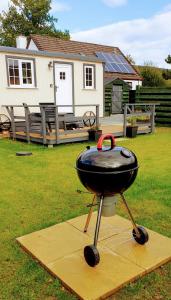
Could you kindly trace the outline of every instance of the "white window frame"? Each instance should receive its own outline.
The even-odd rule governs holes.
[[[24,59],[20,58],[8,57],[7,60],[7,66],[8,70],[7,75],[8,73],[8,79],[9,87],[14,88],[35,88],[35,84],[34,69],[35,65],[34,67],[34,61],[31,59]],[[19,71],[19,75],[20,85],[10,84],[10,80],[9,65],[9,60],[14,60],[18,61]],[[22,67],[22,63],[30,63],[31,65],[31,74],[32,82],[31,84],[23,83],[23,76]]]
[[[132,88],[133,88],[133,82],[131,81],[126,81],[127,84]]]
[[[90,65],[86,64],[88,65],[84,65],[84,73],[83,71],[84,75],[83,73],[84,79],[84,89],[86,89],[90,90],[95,89],[95,65]],[[86,84],[86,71],[87,69],[91,69],[92,71],[92,84],[91,86],[87,85]]]

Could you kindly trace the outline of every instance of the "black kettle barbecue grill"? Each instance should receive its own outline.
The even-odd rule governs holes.
[[[77,159],[76,164],[77,173],[81,182],[89,192],[94,193],[93,201],[91,205],[84,232],[86,232],[89,224],[92,212],[92,208],[97,200],[98,210],[94,240],[94,244],[84,247],[84,256],[87,263],[92,267],[98,264],[100,260],[100,256],[97,248],[97,244],[100,226],[101,215],[110,215],[109,208],[106,214],[105,205],[107,203],[111,203],[111,207],[116,203],[116,199],[115,195],[120,194],[121,197],[130,217],[133,227],[132,235],[136,242],[142,245],[148,241],[148,232],[141,226],[137,226],[123,194],[123,192],[129,188],[136,178],[138,170],[138,163],[135,154],[131,151],[123,147],[119,147],[115,145],[115,140],[113,135],[110,134],[106,135],[102,135],[98,142],[97,147],[87,147],[87,150],[81,153]],[[103,141],[108,139],[111,141],[111,147],[103,146]]]

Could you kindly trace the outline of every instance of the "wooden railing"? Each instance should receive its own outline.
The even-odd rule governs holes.
[[[43,139],[43,144],[46,144],[47,140],[47,136],[49,135],[54,137],[57,143],[61,135],[67,134],[80,133],[87,132],[87,129],[66,130],[66,128],[64,125],[64,129],[61,133],[60,128],[60,122],[64,123],[68,121],[69,123],[69,116],[67,116],[67,113],[59,113],[59,108],[73,107],[73,106],[69,105],[64,106],[60,105],[49,105],[49,106],[41,104],[42,105],[28,105],[25,104],[21,105],[4,105],[10,117],[11,121],[12,138],[15,140],[16,138],[17,126],[17,122],[22,123],[25,129],[26,137],[28,144],[31,140],[31,125],[30,118],[31,114],[35,114],[30,112],[31,109],[40,110],[37,114],[37,120],[35,116],[35,122],[39,123],[40,127],[40,133]],[[74,105],[74,111],[75,111],[75,108],[87,107],[87,110],[93,109],[95,112],[95,126],[99,127],[99,105],[91,104],[87,104],[85,105]],[[83,122],[83,116],[72,116],[72,120]],[[47,107],[48,107],[54,110],[54,116],[47,116]],[[47,123],[53,123],[53,129],[51,132],[47,130]],[[15,114],[15,109],[23,109],[23,114],[19,115]]]
[[[153,133],[155,128],[155,105],[157,104],[151,103],[138,103],[134,104],[125,104],[124,107],[124,114],[123,131],[123,135],[126,136],[126,130],[128,119],[128,118],[135,117],[148,117],[149,121],[147,122],[145,121],[138,124],[136,124],[142,127],[143,126],[148,126],[149,129],[148,130],[149,133]],[[148,131],[146,130],[145,130],[144,133]],[[142,132],[143,134],[143,129]]]

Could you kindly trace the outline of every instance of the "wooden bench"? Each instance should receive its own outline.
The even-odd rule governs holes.
[[[59,129],[68,130],[75,128],[82,128],[84,127],[83,120],[81,117],[75,117],[73,113],[59,113],[58,116],[59,125]],[[40,106],[40,110],[44,109],[45,114],[46,128],[47,133],[52,131],[55,127],[55,110],[54,103],[39,103]],[[36,112],[30,112],[30,109],[29,112],[29,122],[30,132],[41,132],[42,128],[41,126],[42,120],[42,113]],[[23,106],[28,107],[26,103],[23,103]]]

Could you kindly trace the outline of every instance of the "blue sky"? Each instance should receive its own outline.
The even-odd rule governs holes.
[[[70,31],[71,39],[80,41],[111,45],[119,47],[124,54],[131,54],[137,64],[144,64],[142,63],[152,61],[156,66],[167,67],[171,67],[171,65],[166,64],[164,60],[171,51],[171,0],[52,0],[52,7],[51,14],[58,18],[57,28],[62,30],[67,29]],[[8,4],[8,0],[0,0],[0,11],[7,8]]]
[[[149,18],[158,12],[162,11],[164,7],[170,4],[171,6],[171,1],[167,0],[130,0],[126,1],[122,0],[120,1],[114,0],[112,6],[112,0],[107,1],[99,0],[73,0],[57,1],[53,0],[54,9],[53,13],[58,19],[58,26],[63,29],[68,29],[72,32],[75,32],[85,30],[110,24],[115,22],[135,19],[140,18]],[[55,4],[61,4],[61,12],[59,8],[55,12]]]
[[[116,46],[120,48],[125,54],[131,54],[137,64],[143,65],[145,61],[152,62],[157,66],[169,68],[171,66],[165,63],[165,59],[170,52],[171,55],[171,0],[85,0],[53,0],[52,7],[52,13],[59,19],[57,27],[63,29],[69,29],[72,39],[80,41],[97,43]]]

